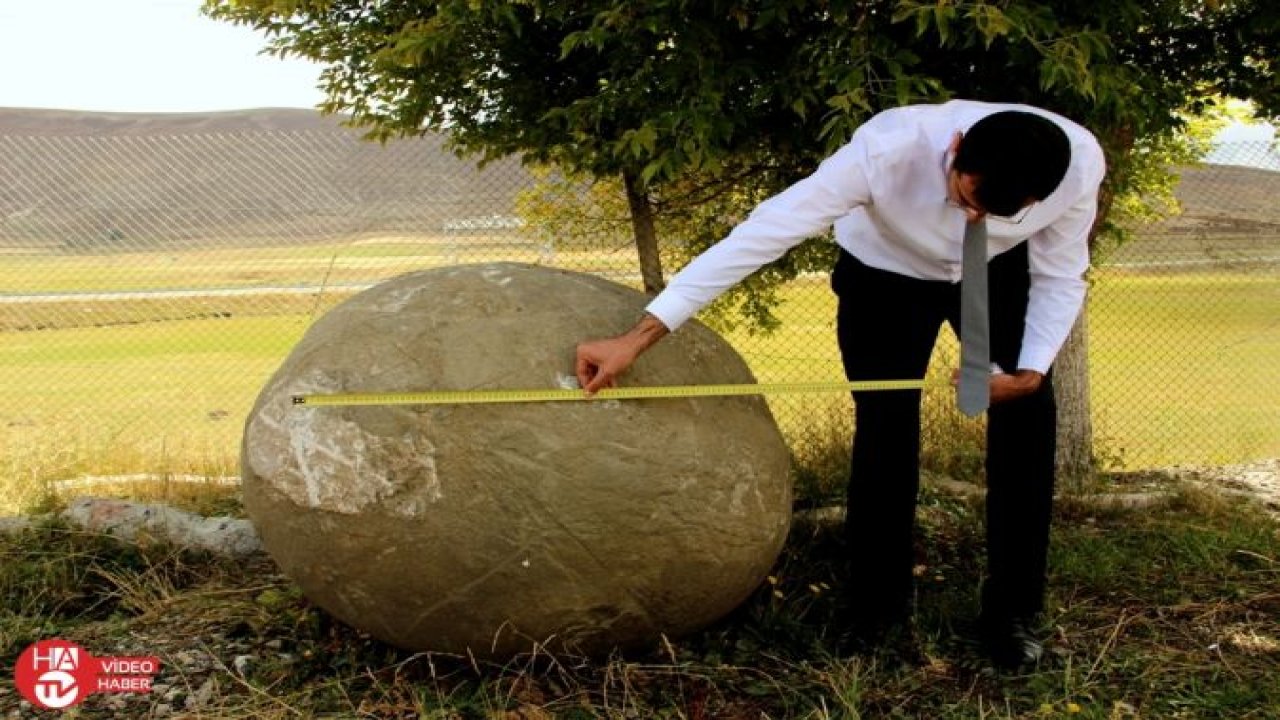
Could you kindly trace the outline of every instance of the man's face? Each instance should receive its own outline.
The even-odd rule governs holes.
[[[1028,197],[1017,213],[1009,217],[990,214],[977,200],[977,188],[980,182],[979,176],[960,172],[949,166],[947,170],[947,202],[965,213],[967,222],[976,222],[987,218],[1002,223],[1015,225],[1020,224],[1027,214],[1027,210],[1036,203],[1036,198]],[[957,153],[963,138],[963,133],[956,132],[948,150],[952,157]]]
[[[977,177],[973,175],[951,169],[948,173],[948,200],[956,207],[964,211],[968,222],[976,222],[983,219],[987,216],[987,212],[976,199]]]
[[[987,219],[1006,224],[1017,225],[1025,218],[1030,207],[1036,203],[1035,198],[1027,198],[1017,213],[1011,216],[1000,216],[989,213],[976,198],[979,176],[960,172],[953,168],[948,171],[948,203],[965,212],[967,221],[972,222]]]

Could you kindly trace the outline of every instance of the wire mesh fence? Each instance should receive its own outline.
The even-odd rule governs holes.
[[[551,196],[547,179],[508,160],[478,168],[449,154],[434,137],[372,145],[348,130],[331,128],[269,129],[0,134],[0,421],[3,485],[16,488],[64,478],[146,473],[162,476],[234,477],[242,421],[263,383],[315,318],[352,292],[405,272],[469,262],[517,261],[596,273],[639,287],[638,265],[626,217],[598,218],[608,230],[567,243],[544,222],[548,197],[569,206],[588,202],[583,189]],[[1186,170],[1180,193],[1184,214],[1140,231],[1136,240],[1097,259],[1089,308],[1091,381],[1097,454],[1113,467],[1222,463],[1280,456],[1280,168],[1273,147],[1261,143],[1231,148],[1230,162]],[[770,334],[726,332],[763,381],[842,380],[834,338],[834,303],[821,272],[793,280],[783,291],[780,329]],[[848,433],[847,398],[771,398],[779,423],[794,446]],[[950,412],[950,390],[930,390],[926,402],[941,414],[925,444],[967,429]],[[931,373],[950,374],[952,339],[943,338]]]
[[[1135,240],[1097,257],[1089,308],[1092,334],[1090,361],[1100,451],[1113,454],[1114,461],[1137,467],[1171,464],[1220,464],[1280,456],[1280,260],[1280,154],[1271,142],[1237,142],[1218,147],[1202,166],[1182,169],[1177,193],[1182,212],[1160,222],[1137,229]]]

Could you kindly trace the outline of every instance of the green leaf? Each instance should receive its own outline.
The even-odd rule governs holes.
[[[654,180],[664,169],[664,160],[660,158],[649,163],[642,169],[640,176],[641,183],[644,187],[652,184]]]
[[[933,14],[936,27],[940,37],[941,45],[945,47],[949,44],[951,29],[951,22],[955,14],[955,8],[950,5],[946,0],[939,0],[939,3],[935,6]]]
[[[1177,131],[1180,112],[1213,90],[1259,101],[1267,113],[1280,113],[1274,58],[1274,1],[1186,3],[1182,0],[1114,0],[1086,4],[1044,0],[898,0],[881,3],[834,3],[791,0],[699,4],[689,0],[440,0],[433,2],[368,2],[352,0],[203,0],[203,12],[217,20],[255,28],[269,52],[320,62],[324,112],[346,114],[374,140],[432,131],[444,133],[457,151],[492,158],[508,154],[561,164],[559,170],[613,177],[627,169],[641,177],[649,193],[665,194],[664,212],[699,213],[689,205],[706,196],[689,189],[734,180],[716,196],[735,200],[680,229],[681,237],[710,232],[713,217],[739,217],[789,178],[802,176],[872,113],[902,103],[958,97],[1027,99],[1080,120],[1108,143],[1111,173],[1121,177],[1135,141]],[[768,307],[769,280],[746,291]]]

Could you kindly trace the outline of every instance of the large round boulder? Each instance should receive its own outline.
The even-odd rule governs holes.
[[[787,452],[768,406],[758,396],[447,405],[318,406],[293,404],[298,394],[549,388],[573,386],[574,347],[579,341],[620,333],[640,318],[647,298],[635,290],[589,275],[512,263],[448,267],[405,275],[355,295],[316,321],[265,387],[247,421],[242,448],[243,500],[268,552],[313,602],[347,623],[397,647],[501,657],[540,647],[590,654],[647,646],[663,634],[675,637],[706,626],[740,604],[766,576],[785,539],[791,509]],[[623,379],[626,386],[753,383],[747,366],[725,340],[693,321],[646,353]]]

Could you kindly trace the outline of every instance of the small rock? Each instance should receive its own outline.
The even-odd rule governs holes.
[[[173,713],[173,706],[167,703],[159,703],[153,707],[151,715],[156,718],[165,718],[171,716]]]
[[[185,703],[186,708],[192,710],[198,709],[208,704],[212,698],[217,687],[217,683],[215,677],[211,676],[206,679],[192,695],[188,696]]]
[[[245,654],[235,656],[232,664],[235,671],[242,676],[246,674],[250,666],[256,659],[254,656]]]
[[[19,532],[32,526],[32,521],[29,517],[15,516],[10,517],[0,517],[0,534],[10,534]]]
[[[209,669],[211,666],[210,658],[204,653],[196,650],[184,650],[174,654],[175,659],[180,668],[187,671],[200,671]]]
[[[261,545],[251,521],[224,517],[205,517],[162,505],[152,505],[115,499],[83,497],[75,499],[60,516],[67,521],[89,530],[111,534],[126,540],[134,540],[143,535],[152,535],[166,538],[180,546],[208,551],[225,556],[244,557],[260,551]]]

